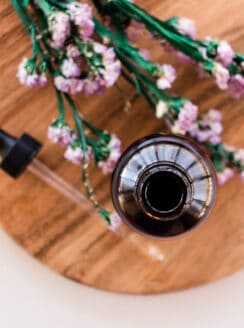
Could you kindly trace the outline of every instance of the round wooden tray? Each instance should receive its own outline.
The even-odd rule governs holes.
[[[244,232],[243,207],[244,189],[239,177],[235,178],[219,190],[217,203],[209,220],[198,229],[182,238],[166,241],[156,241],[131,233],[126,239],[121,239],[106,229],[94,211],[84,204],[84,209],[79,208],[29,172],[15,182],[1,171],[0,176],[0,209],[2,226],[26,251],[51,268],[68,278],[84,284],[111,291],[136,294],[157,293],[188,288],[218,279],[242,268],[244,264]],[[23,56],[30,55],[30,43],[8,1],[2,1],[0,5],[1,55],[0,62],[1,78],[0,97],[1,101],[0,118],[1,127],[16,135],[28,132],[45,143],[39,157],[51,169],[78,188],[81,188],[79,169],[62,160],[62,149],[47,142],[46,131],[48,125],[56,115],[56,102],[51,86],[41,90],[34,89],[30,90],[19,86],[15,77],[17,64]],[[162,2],[150,1],[137,1],[145,8],[164,18],[174,15],[186,16],[195,19],[199,27],[200,35],[213,35],[228,39],[238,51],[244,52],[244,45],[241,33],[244,27],[243,14],[244,0],[237,0],[231,3],[221,0],[214,1],[205,0],[195,5],[195,1],[178,1],[173,4],[170,0]],[[135,140],[150,133],[163,131],[162,121],[155,120],[153,113],[142,98],[136,100],[131,111],[127,113],[123,112],[124,99],[116,89],[111,89],[104,96],[85,99],[81,96],[77,98],[81,108],[87,115],[91,121],[116,133],[122,138],[125,147]],[[173,56],[168,57],[158,51],[154,53],[160,60],[176,64],[179,77],[173,91],[196,101],[203,111],[211,107],[222,109],[225,127],[224,140],[228,143],[243,147],[244,119],[243,102],[230,99],[227,94],[219,92],[210,80],[198,80],[196,72],[193,68],[177,64]],[[100,200],[105,206],[112,208],[110,196],[110,177],[104,177],[98,170],[92,170],[92,178]],[[131,95],[133,91],[122,82],[120,83]],[[211,15],[208,10],[211,5]]]

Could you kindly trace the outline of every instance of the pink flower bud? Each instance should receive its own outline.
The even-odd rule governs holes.
[[[213,69],[212,73],[216,80],[216,82],[218,86],[221,90],[225,90],[228,89],[228,83],[230,79],[230,75],[228,70],[220,64],[216,63]]]
[[[180,33],[184,35],[186,35],[194,39],[196,38],[196,30],[194,21],[191,20],[187,18],[182,17],[178,19],[177,23],[177,27]]]
[[[118,214],[116,213],[112,213],[110,216],[110,222],[109,229],[114,232],[116,232],[118,230],[122,223],[122,221]]]
[[[230,83],[230,87],[231,93],[234,98],[238,98],[244,96],[244,77],[242,75],[238,74],[232,77],[231,76]]]
[[[173,66],[165,64],[166,65],[160,65],[159,68],[162,73],[157,81],[157,85],[158,89],[163,90],[167,89],[171,87],[176,78],[176,72]]]
[[[76,137],[74,131],[66,124],[61,122],[59,123],[56,122],[50,126],[48,130],[48,137],[52,142],[60,145],[64,147],[66,147],[70,145],[72,141],[74,141]]]
[[[225,66],[227,66],[232,62],[234,55],[235,54],[233,50],[229,44],[229,43],[225,41],[221,41],[218,46],[217,51],[219,61]]]
[[[79,66],[72,58],[68,58],[64,60],[61,66],[61,71],[64,76],[68,78],[72,78],[79,77],[81,74],[81,70]]]
[[[84,154],[81,148],[82,147],[78,145],[74,145],[70,144],[65,153],[64,156],[65,159],[76,165],[81,165],[83,160]],[[89,161],[93,159],[93,153],[91,148],[89,147],[87,148],[86,157],[86,161]]]
[[[107,159],[103,161],[98,162],[98,167],[102,169],[103,173],[106,174],[111,173],[114,169],[117,163],[117,162],[121,155],[121,143],[120,139],[118,139],[116,135],[112,135],[109,143],[107,146],[110,150],[111,151]]]

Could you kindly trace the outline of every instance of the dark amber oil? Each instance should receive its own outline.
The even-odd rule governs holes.
[[[122,155],[114,172],[112,182],[112,196],[115,207],[118,213],[126,224],[140,233],[160,238],[172,237],[183,234],[194,228],[207,218],[213,206],[216,194],[216,178],[214,169],[211,162],[203,151],[194,143],[189,139],[181,137],[161,134],[159,135],[153,135],[139,140],[126,150]]]
[[[164,214],[168,216],[177,213],[184,206],[187,192],[187,188],[182,179],[172,172],[162,171],[153,174],[149,176],[147,180],[143,186],[142,199],[145,206],[150,213],[151,211],[153,215],[158,215]]]

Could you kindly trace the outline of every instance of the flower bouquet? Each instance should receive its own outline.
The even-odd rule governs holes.
[[[131,1],[127,0],[92,0],[93,4],[68,0],[11,0],[14,7],[31,39],[33,51],[31,58],[24,58],[19,65],[17,76],[21,84],[28,87],[44,87],[50,79],[55,89],[57,98],[58,116],[48,129],[48,137],[54,142],[65,148],[64,157],[72,163],[81,167],[83,184],[89,199],[112,230],[116,230],[120,222],[117,214],[108,212],[97,201],[89,181],[89,167],[94,163],[105,175],[112,172],[121,153],[121,142],[117,136],[99,129],[89,122],[78,109],[72,97],[74,95],[80,93],[87,97],[97,94],[102,95],[109,88],[116,85],[119,78],[123,79],[134,87],[136,96],[141,95],[146,99],[150,107],[154,109],[157,118],[164,121],[170,132],[192,138],[205,147],[211,158],[218,174],[219,183],[223,184],[238,170],[244,178],[244,150],[235,148],[223,143],[221,136],[223,129],[221,113],[215,109],[211,109],[202,115],[198,114],[198,106],[189,99],[173,94],[169,91],[177,76],[175,68],[170,64],[152,61],[149,49],[140,46],[140,39],[142,35],[157,42],[159,51],[175,55],[180,62],[195,65],[200,75],[214,79],[219,89],[229,91],[231,96],[239,98],[244,96],[244,55],[235,52],[227,42],[208,37],[202,41],[197,38],[194,22],[186,18],[174,17],[164,20],[154,17]],[[67,121],[67,111],[72,111],[73,125]],[[128,96],[126,105],[130,107],[130,100]]]

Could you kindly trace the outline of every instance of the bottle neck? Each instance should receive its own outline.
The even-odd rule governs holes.
[[[137,201],[143,212],[153,219],[164,221],[174,220],[181,215],[185,207],[192,197],[190,180],[186,173],[175,165],[165,164],[161,164],[159,163],[143,171],[138,181],[136,192]]]

